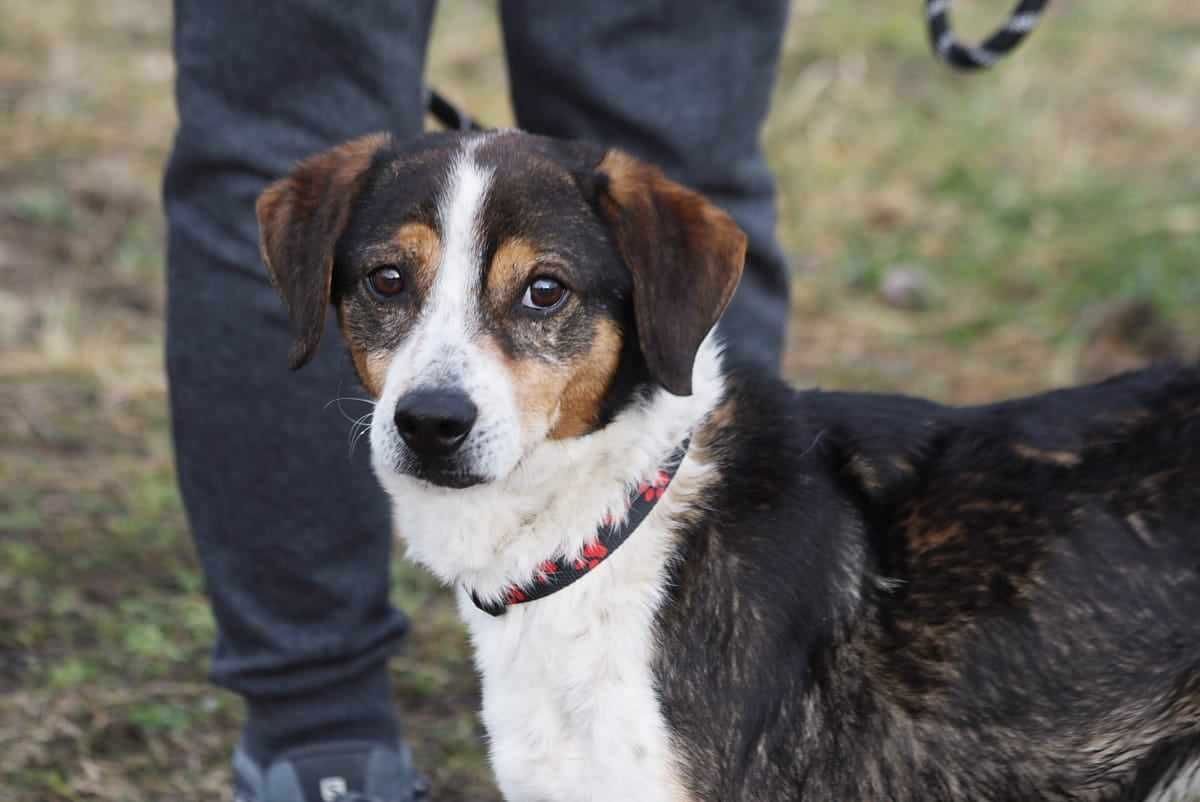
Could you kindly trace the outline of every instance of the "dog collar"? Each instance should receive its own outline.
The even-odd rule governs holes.
[[[627,540],[649,514],[666,492],[686,454],[690,441],[688,436],[650,479],[640,482],[628,496],[625,517],[618,522],[608,515],[598,528],[596,537],[585,545],[580,556],[572,561],[564,557],[542,561],[532,582],[525,585],[512,585],[504,590],[501,601],[486,604],[471,590],[471,599],[477,608],[495,617],[503,615],[510,606],[531,602],[548,596],[570,585],[593,570]]]

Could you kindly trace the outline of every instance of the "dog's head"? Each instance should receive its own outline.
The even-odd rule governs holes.
[[[371,435],[376,467],[454,488],[501,479],[543,441],[586,436],[657,386],[677,395],[690,394],[695,354],[731,298],[742,271],[746,237],[728,216],[699,195],[665,178],[661,172],[620,152],[514,132],[428,136],[402,145],[383,134],[362,138],[306,160],[261,195],[257,208],[265,262],[286,303],[295,335],[291,364],[299,368],[313,355],[324,328],[326,307],[333,302],[360,380],[378,402]]]

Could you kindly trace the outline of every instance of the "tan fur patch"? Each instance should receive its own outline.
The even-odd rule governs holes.
[[[553,430],[556,426],[555,418],[566,386],[570,379],[570,369],[565,366],[549,364],[536,359],[513,360],[506,354],[502,354],[513,377],[513,386],[517,396],[517,405],[526,428],[541,428],[549,422]],[[502,353],[497,346],[497,352]]]
[[[956,540],[961,540],[965,534],[962,525],[956,521],[951,524],[934,528],[927,528],[917,531],[913,531],[910,536],[910,541],[918,552],[922,552],[938,548]]]
[[[502,312],[522,290],[529,277],[531,267],[538,258],[539,253],[531,243],[523,238],[515,237],[506,240],[497,248],[489,267],[486,284],[488,297],[494,309]]]
[[[366,253],[371,262],[379,266],[392,263],[402,266],[420,294],[427,295],[431,289],[441,256],[441,241],[436,231],[424,223],[409,222],[400,226],[386,242],[372,246]],[[381,395],[392,353],[369,351],[353,341],[346,325],[346,312],[344,304],[339,313],[343,338],[347,344],[358,376],[365,389],[375,398]]]
[[[1077,465],[1081,462],[1079,455],[1071,452],[1058,450],[1050,451],[1040,449],[1027,445],[1018,443],[1013,446],[1013,450],[1021,457],[1041,462],[1045,462],[1067,467]]]
[[[548,439],[563,439],[580,436],[590,431],[598,419],[601,405],[613,378],[619,361],[622,339],[615,325],[609,320],[598,322],[590,350],[567,365],[557,365],[534,359],[513,360],[491,339],[483,344],[505,362],[512,375],[518,407],[527,428],[540,428],[549,423]]]
[[[354,363],[364,387],[372,397],[378,398],[382,395],[388,367],[391,361],[392,353],[368,352],[355,348],[351,350]]]
[[[916,503],[903,519],[902,524],[907,539],[916,553],[923,553],[940,547],[953,540],[962,538],[965,533],[961,523],[957,521],[946,523],[929,517],[923,503]]]
[[[342,336],[350,353],[352,361],[361,384],[373,398],[378,398],[382,393],[388,367],[393,356],[393,352],[374,352],[366,350],[354,342],[348,333],[344,315],[340,315]]]
[[[597,325],[591,348],[573,367],[572,374],[562,395],[558,422],[550,434],[550,439],[562,439],[579,436],[591,430],[598,420],[602,402],[610,386],[618,365],[622,346],[622,338],[615,324],[608,320],[600,320]]]
[[[433,284],[435,273],[441,258],[441,241],[437,232],[424,223],[408,222],[401,226],[390,239],[389,248],[394,248],[399,261],[412,268],[414,279],[422,294],[427,294]]]

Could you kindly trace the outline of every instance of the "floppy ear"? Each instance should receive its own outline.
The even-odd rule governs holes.
[[[390,138],[385,134],[374,134],[354,140],[302,161],[288,176],[271,184],[258,198],[256,209],[260,232],[260,249],[273,283],[278,288],[286,306],[295,340],[290,353],[291,368],[296,369],[308,362],[320,341],[330,297],[335,247],[349,220],[351,204],[361,189],[364,177],[374,155]]]
[[[745,265],[746,237],[730,216],[698,194],[666,178],[661,171],[616,150],[608,151],[597,167],[599,207],[632,274],[634,289],[634,309],[641,349],[653,377],[674,395],[691,395],[693,362],[701,343],[720,317],[732,297]]]

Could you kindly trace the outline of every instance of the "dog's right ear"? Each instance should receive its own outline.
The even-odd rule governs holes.
[[[730,302],[743,271],[748,238],[730,216],[698,193],[668,179],[660,170],[617,150],[609,150],[594,170],[601,215],[606,219],[615,242],[632,275],[635,317],[641,349],[651,373],[664,388],[676,395],[691,395],[695,354]]]
[[[260,249],[270,277],[284,299],[295,340],[290,353],[291,368],[299,368],[310,360],[320,340],[330,299],[335,247],[349,220],[351,206],[361,188],[374,155],[390,140],[387,134],[375,134],[356,139],[302,161],[288,176],[271,184],[258,198],[256,210],[260,231]]]

